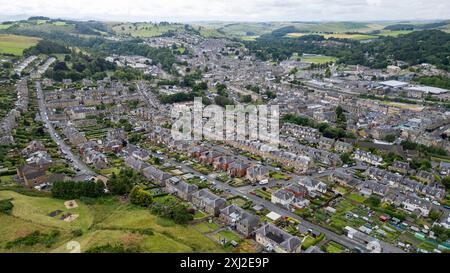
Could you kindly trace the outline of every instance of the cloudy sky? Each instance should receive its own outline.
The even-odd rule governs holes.
[[[131,21],[158,21],[162,20],[184,22],[206,20],[234,21],[329,21],[356,20],[360,21],[375,20],[445,19],[449,18],[450,0],[31,0],[0,0],[0,16],[31,15],[41,15],[45,16],[78,19],[96,19],[114,21],[122,20]]]

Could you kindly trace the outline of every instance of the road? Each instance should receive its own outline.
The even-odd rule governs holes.
[[[59,147],[62,152],[68,160],[72,162],[75,168],[79,169],[81,174],[91,175],[92,176],[96,176],[96,173],[91,170],[83,161],[79,159],[79,157],[72,153],[70,148],[61,138],[56,131],[51,123],[48,118],[47,111],[45,104],[43,93],[41,86],[41,84],[38,80],[36,83],[36,87],[38,102],[39,109],[41,117],[47,128],[53,140]]]

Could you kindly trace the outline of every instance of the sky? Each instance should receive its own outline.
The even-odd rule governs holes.
[[[411,20],[422,19],[448,19],[450,12],[450,0],[30,0],[0,0],[0,16],[4,18],[9,16],[26,15],[40,15],[54,18],[77,19],[85,20],[90,19],[113,21],[165,21],[182,22],[205,21],[339,21]]]

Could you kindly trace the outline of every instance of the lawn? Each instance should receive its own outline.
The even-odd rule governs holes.
[[[217,224],[213,222],[204,222],[194,225],[195,228],[202,233],[207,233],[212,232],[220,228],[221,227]]]
[[[325,245],[325,251],[328,253],[343,253],[345,251],[345,247],[333,241],[331,241]]]
[[[200,211],[196,211],[193,217],[195,218],[193,219],[200,219],[206,216],[206,214]]]
[[[291,177],[284,174],[280,172],[271,172],[270,175],[270,177],[276,180],[287,180],[291,179]]]
[[[264,199],[269,200],[271,200],[271,193],[267,192],[268,191],[264,191],[261,189],[257,189],[254,191],[257,196]]]
[[[223,230],[213,235],[213,238],[220,242],[221,240],[225,239],[227,243],[228,242],[233,241],[239,242],[242,241],[242,238],[240,237],[234,232],[230,230]]]
[[[354,201],[358,203],[363,203],[366,199],[366,198],[358,194],[352,193],[347,196],[348,199]]]
[[[0,54],[12,54],[17,56],[21,56],[23,54],[23,50],[28,48],[37,44],[40,39],[40,38],[24,36],[11,35],[7,34],[0,34]]]
[[[330,62],[334,62],[338,59],[337,58],[329,56],[305,56],[307,57],[302,57],[302,61],[304,62],[308,62],[316,64],[322,64]]]

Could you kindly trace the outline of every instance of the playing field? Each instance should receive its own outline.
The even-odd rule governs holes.
[[[37,44],[40,39],[35,37],[21,36],[5,34],[0,34],[0,54],[12,54],[17,56],[21,56],[23,54],[23,50],[28,48]]]

